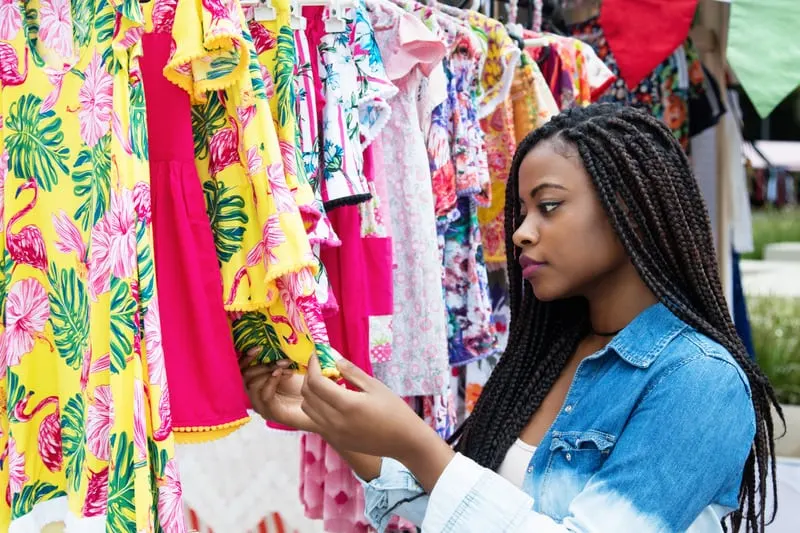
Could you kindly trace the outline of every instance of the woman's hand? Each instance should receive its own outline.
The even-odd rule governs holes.
[[[281,360],[273,364],[249,366],[261,349],[255,347],[240,361],[240,365],[247,393],[250,399],[253,409],[266,419],[304,431],[315,432],[317,428],[311,420],[303,411],[301,407],[302,401],[301,391],[303,384],[304,378],[289,368],[291,362],[287,360]]]
[[[337,450],[354,452],[380,457],[391,457],[403,463],[417,478],[426,490],[431,490],[454,454],[450,448],[405,402],[379,381],[372,378],[348,361],[340,360],[337,365],[343,377],[360,390],[352,391],[336,384],[322,375],[317,358],[312,356],[302,389],[302,410],[314,424],[318,433]]]

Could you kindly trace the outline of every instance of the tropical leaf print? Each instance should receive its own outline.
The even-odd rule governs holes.
[[[84,283],[73,268],[62,270],[51,264],[48,274],[49,281],[51,288],[49,295],[51,314],[51,323],[53,328],[55,344],[59,354],[70,368],[78,370],[82,367],[83,357],[89,345],[89,297]]]
[[[17,422],[17,420],[13,413],[14,413],[14,408],[27,394],[27,389],[21,382],[19,377],[10,367],[7,371],[8,384],[7,385],[7,399],[6,410],[11,421]]]
[[[35,483],[26,485],[22,488],[21,492],[13,496],[12,507],[12,519],[18,518],[26,515],[32,512],[34,505],[60,497],[67,495],[63,490],[59,490],[58,487],[52,484],[40,481],[36,481]]]
[[[68,400],[62,411],[61,424],[62,443],[65,457],[67,482],[73,491],[78,491],[82,480],[86,456],[85,403],[83,394],[79,393]]]
[[[140,82],[131,86],[130,94],[129,113],[130,117],[129,134],[134,155],[141,160],[148,160],[148,142],[144,88],[143,84]]]
[[[147,234],[147,225],[141,222],[137,223],[137,257],[139,284],[139,292],[140,306],[145,309],[152,299],[155,289],[155,274],[153,253],[150,241]]]
[[[10,167],[19,179],[35,178],[39,187],[44,191],[50,191],[58,182],[60,174],[66,174],[70,171],[65,163],[70,154],[69,148],[62,144],[64,140],[61,118],[57,117],[53,110],[41,112],[42,99],[33,94],[25,94],[15,102],[11,103],[5,125],[9,131],[5,141],[9,156]]]
[[[208,95],[208,99],[205,103],[193,106],[192,111],[192,120],[194,140],[194,146],[195,158],[200,159],[204,159],[208,158],[209,152],[209,140],[215,132],[227,126],[227,121],[225,109],[221,103],[218,95],[215,91]]]
[[[88,44],[91,38],[91,33],[93,24],[93,20],[95,12],[95,0],[71,0],[71,9],[73,24],[73,33],[76,44],[82,48]]]
[[[136,511],[134,501],[135,494],[134,479],[134,442],[123,432],[112,434],[110,440],[112,449],[115,450],[113,466],[110,470],[108,494],[108,515],[106,527],[106,533],[116,533],[126,531],[136,531]]]
[[[234,322],[232,327],[235,347],[240,353],[244,353],[256,346],[260,346],[262,350],[257,359],[262,363],[270,363],[286,357],[281,349],[279,337],[274,327],[269,324],[265,315],[258,312],[247,312]]]
[[[100,221],[108,208],[110,199],[111,163],[109,143],[111,138],[111,132],[107,132],[93,148],[86,147],[79,153],[73,166],[72,177],[74,184],[73,191],[76,197],[83,199],[75,211],[74,218],[78,221],[85,232]]]
[[[249,64],[248,68],[254,93],[255,99],[266,99],[266,88],[261,71],[261,64],[255,51],[253,48],[249,48]]]
[[[132,352],[132,339],[130,334],[134,331],[134,319],[137,306],[136,302],[132,296],[129,283],[112,275],[111,280],[111,305],[110,309],[111,335],[111,349],[110,353],[111,359],[111,372],[117,374],[121,372],[126,368],[127,358]]]
[[[231,260],[232,256],[241,249],[246,225],[249,219],[243,208],[245,204],[243,197],[233,193],[234,187],[225,187],[224,182],[212,181],[206,181],[203,186],[208,218],[211,222],[218,259],[222,264]]]
[[[294,69],[296,58],[293,31],[290,26],[282,26],[278,36],[277,57],[275,77],[276,93],[278,100],[278,117],[280,126],[285,126],[290,118],[294,116],[295,112]]]
[[[28,49],[34,64],[41,68],[45,65],[44,59],[41,56],[38,45],[39,23],[38,12],[37,7],[26,7],[25,12],[25,26],[27,29],[27,36]]]
[[[239,63],[239,56],[237,52],[214,58],[209,65],[209,70],[206,76],[208,80],[217,80],[230,75],[237,67]]]
[[[116,13],[114,9],[109,9],[109,0],[98,0],[96,5],[94,23],[95,30],[97,33],[97,39],[98,49],[104,43],[111,40],[114,34],[114,29],[116,17]]]

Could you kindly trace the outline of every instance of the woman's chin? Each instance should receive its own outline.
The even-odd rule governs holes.
[[[533,292],[536,298],[540,301],[545,302],[549,302],[557,300],[563,298],[562,291],[553,290],[553,287],[548,287],[547,284],[530,282],[532,286]]]

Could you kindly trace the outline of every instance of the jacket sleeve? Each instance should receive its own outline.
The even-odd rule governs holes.
[[[395,460],[383,457],[380,476],[369,483],[359,479],[364,489],[365,501],[365,516],[373,527],[379,532],[384,533],[393,515],[402,517],[417,526],[421,526],[428,504],[428,496],[408,469]]]
[[[497,474],[460,455],[451,461],[429,497],[422,527],[424,533],[611,533],[622,531],[642,533],[683,533],[712,503],[723,509],[722,516],[734,508],[744,465],[752,445],[755,429],[755,418],[748,386],[738,367],[726,360],[705,356],[682,362],[668,372],[645,394],[605,463],[570,505],[568,515],[560,524],[544,514],[533,511],[533,499]]]

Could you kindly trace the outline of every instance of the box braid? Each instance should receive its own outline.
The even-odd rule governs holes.
[[[519,169],[524,157],[542,141],[550,142],[567,157],[578,153],[611,222],[641,278],[665,306],[692,327],[723,345],[742,367],[750,382],[757,426],[753,447],[746,463],[739,499],[739,509],[730,516],[731,530],[763,533],[767,521],[765,512],[768,474],[775,471],[774,428],[770,409],[773,405],[782,420],[783,415],[769,382],[747,354],[729,314],[721,285],[708,213],[686,155],[665,124],[644,112],[611,104],[602,104],[566,111],[527,136],[520,144],[513,160],[506,192],[505,223],[511,314],[508,347],[489,380],[472,414],[451,439],[457,450],[486,467],[496,471],[511,446],[547,394],[590,327],[586,299],[576,298],[551,302],[539,301],[521,275],[520,254],[511,237],[522,222],[518,198]],[[772,491],[776,493],[776,479],[772,475]],[[772,516],[777,510],[776,500],[772,507]]]

